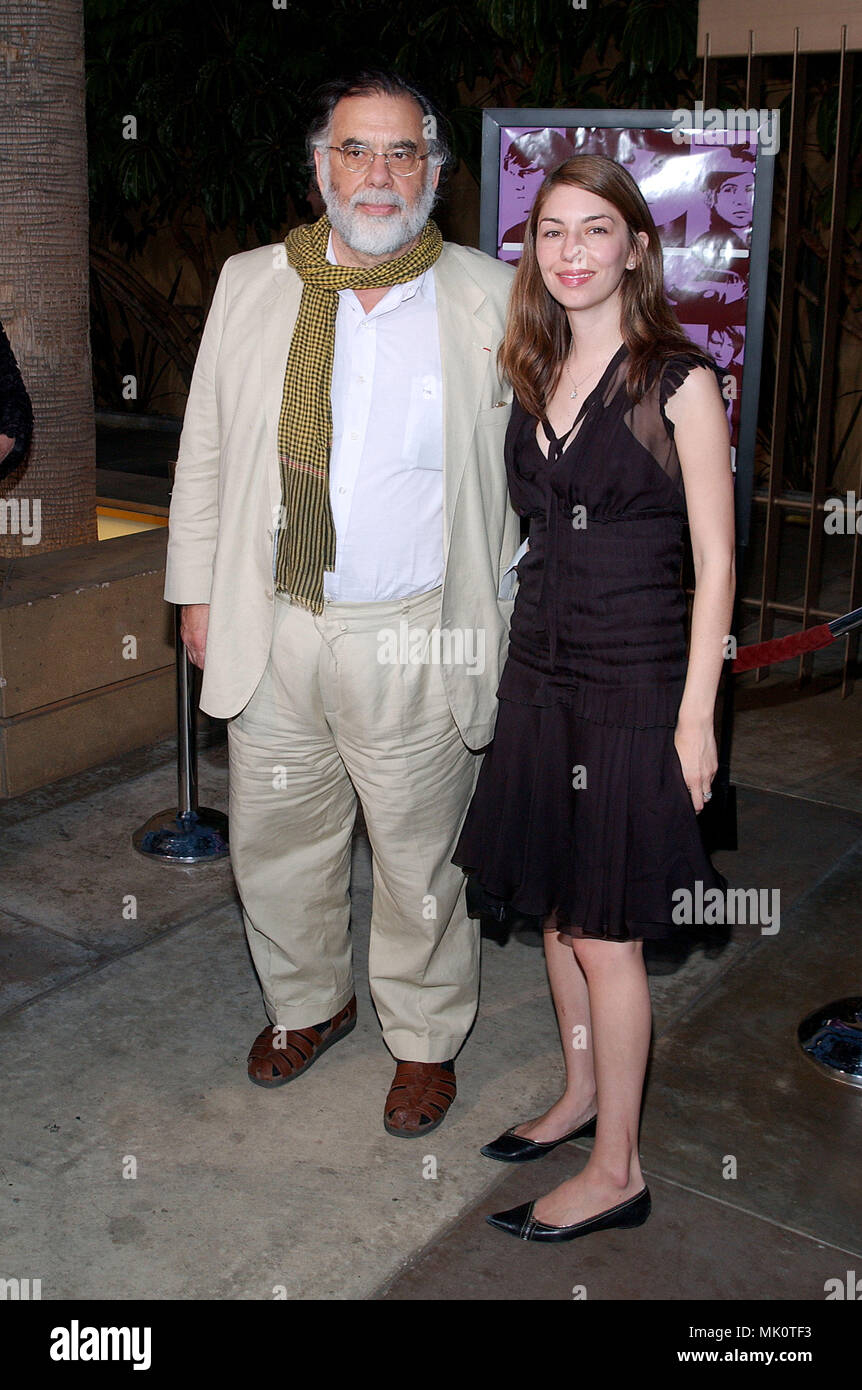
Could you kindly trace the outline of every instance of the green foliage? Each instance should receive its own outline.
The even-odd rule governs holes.
[[[449,119],[453,152],[479,181],[482,107],[690,106],[694,92],[696,15],[690,0],[589,0],[584,10],[566,0],[464,0],[420,6],[413,0],[276,0],[202,0],[85,0],[90,195],[94,245],[116,242],[127,259],[139,254],[158,231],[174,236],[178,263],[192,265],[200,283],[200,304],[206,309],[219,269],[212,236],[228,230],[240,247],[275,241],[288,226],[311,215],[304,137],[310,94],[320,83],[366,66],[395,69],[424,89]],[[135,313],[135,276],[123,278],[108,254],[94,268],[101,292],[94,297],[93,344],[103,396],[118,377],[111,331],[121,334],[123,366],[156,388],[162,371],[152,356],[154,331],[160,352],[185,351],[185,338],[175,325],[176,306],[162,296],[162,320],[175,326],[174,336],[155,330],[157,292],[139,289],[140,312]],[[136,139],[124,139],[124,120],[135,117]],[[151,393],[142,389],[137,409],[148,409]],[[173,358],[182,376],[186,361]],[[112,320],[108,300],[119,308]]]
[[[477,178],[482,105],[565,106],[589,102],[622,106],[675,106],[691,100],[695,70],[695,9],[688,0],[591,0],[583,11],[567,0],[479,0],[422,7],[408,0],[282,0],[283,9],[262,0],[86,0],[87,94],[91,196],[94,219],[130,253],[188,208],[201,208],[212,231],[233,227],[242,244],[250,234],[267,242],[287,223],[306,213],[309,176],[303,141],[308,96],[321,81],[364,64],[396,68],[426,88],[451,119],[454,148]],[[123,120],[131,114],[137,120],[137,139],[123,139]],[[464,101],[463,91],[482,93]]]
[[[178,5],[170,0],[87,0],[87,102],[91,201],[94,219],[129,252],[138,251],[154,231],[190,208],[201,208],[212,230],[234,226],[242,240],[251,228],[261,242],[288,219],[291,205],[303,207],[309,178],[303,164],[301,99],[306,93],[298,88],[294,39],[299,21],[286,12],[224,0],[212,5],[193,0]],[[123,139],[125,117],[135,116],[138,138]]]

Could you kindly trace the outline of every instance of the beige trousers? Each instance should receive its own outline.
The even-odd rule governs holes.
[[[248,941],[271,1022],[295,1029],[326,1020],[344,1007],[354,992],[349,925],[351,840],[358,794],[364,811],[373,858],[373,902],[370,934],[369,983],[387,1046],[397,1059],[439,1062],[455,1056],[475,1016],[478,996],[479,924],[466,917],[463,873],[450,862],[482,759],[465,747],[450,712],[432,642],[424,660],[403,659],[409,644],[393,644],[391,634],[439,625],[440,588],[417,598],[371,603],[326,602],[319,617],[281,597],[277,600],[271,651],[264,674],[248,705],[229,722],[231,860],[242,903]]]

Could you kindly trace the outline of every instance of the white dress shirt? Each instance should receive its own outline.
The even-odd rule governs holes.
[[[407,283],[390,287],[382,300],[367,314],[353,290],[339,290],[331,391],[333,439],[330,461],[330,497],[336,535],[336,568],[324,574],[324,595],[329,600],[357,601],[389,600],[426,592],[443,582],[443,443],[442,378],[433,267]],[[330,233],[326,259],[335,264]]]

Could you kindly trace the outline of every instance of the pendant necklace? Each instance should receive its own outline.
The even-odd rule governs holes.
[[[569,399],[573,400],[577,399],[578,387],[594,373],[595,369],[585,375],[579,382],[575,382],[569,369],[567,361],[564,361],[564,367],[572,382],[573,386]]]

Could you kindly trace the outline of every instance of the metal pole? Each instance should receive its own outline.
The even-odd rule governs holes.
[[[225,857],[229,853],[227,817],[223,813],[197,804],[197,772],[196,705],[193,669],[181,638],[180,608],[175,606],[175,636],[177,687],[177,726],[178,730],[177,769],[178,801],[176,810],[171,808],[158,812],[132,835],[133,848],[146,855],[170,863],[195,864]]]
[[[197,811],[197,770],[196,717],[194,699],[194,674],[181,637],[179,610],[175,612],[175,637],[177,685],[178,773],[178,812],[180,817]]]

